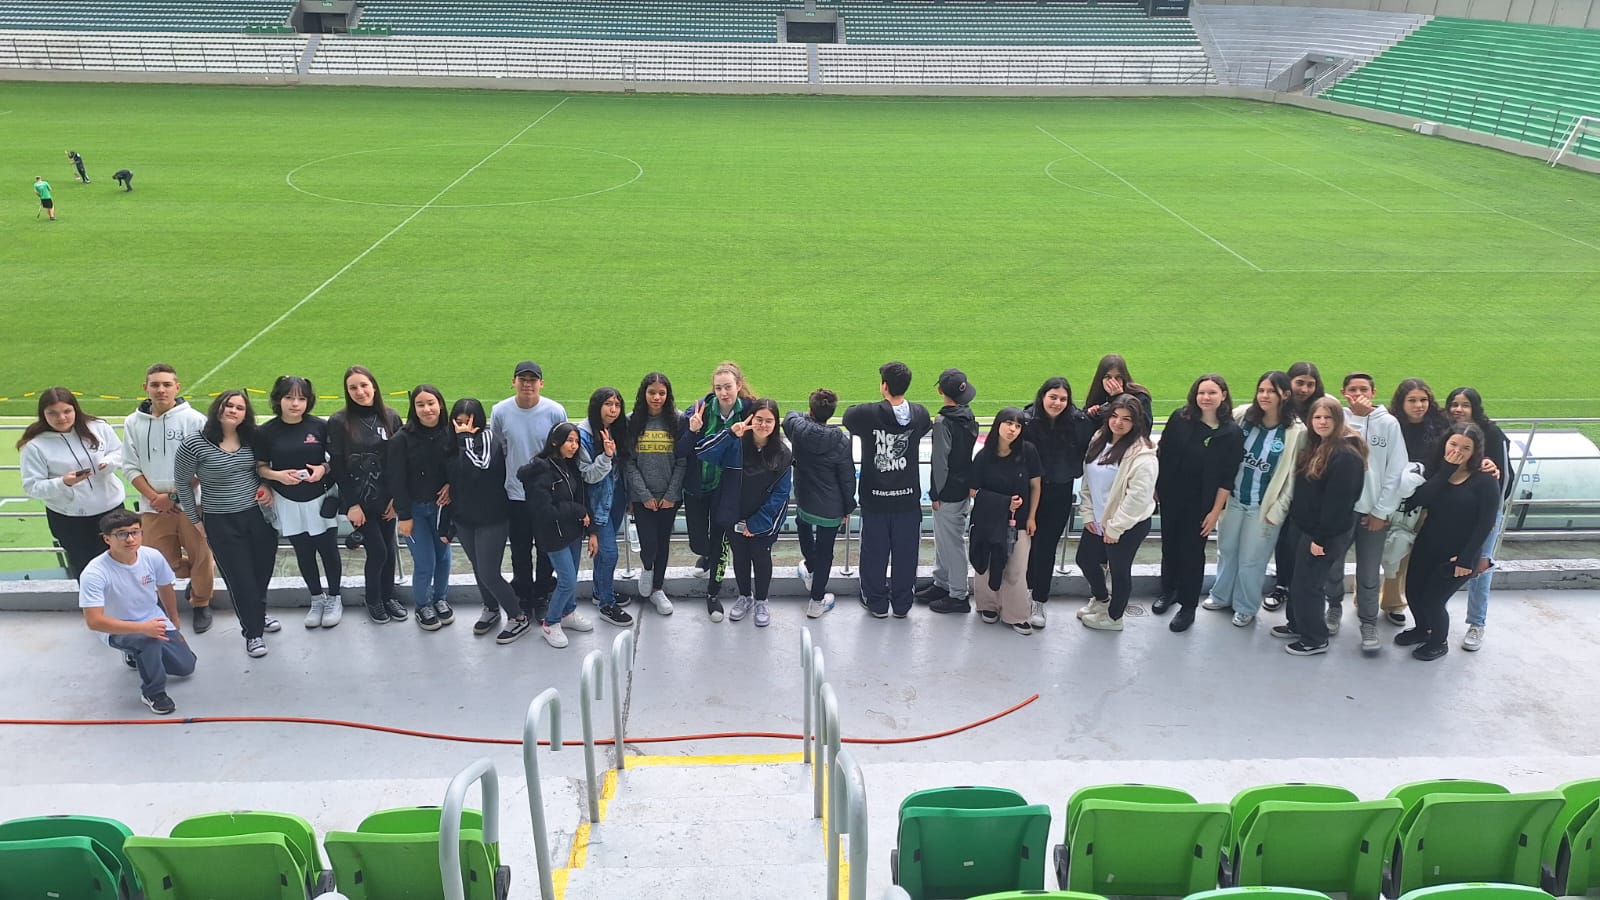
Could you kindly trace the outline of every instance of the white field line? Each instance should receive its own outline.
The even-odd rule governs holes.
[[[1263,270],[1253,262],[1163,204],[1121,176],[1093,159],[1067,142],[1040,126],[1036,125],[1037,130],[1068,149],[1083,159],[1110,175],[1189,228],[1246,264],[1255,271],[1260,272]]]
[[[1389,213],[1396,212],[1379,203],[1340,186],[1332,183],[1303,170],[1254,151],[1246,151],[1251,155],[1280,167],[1296,173],[1358,200],[1369,204],[1384,212]]]
[[[564,97],[504,143],[490,152],[403,220],[253,336],[246,341],[189,387],[195,391],[255,343],[274,329],[419,216],[433,206],[441,198],[480,168],[515,142],[562,106],[571,97]]]

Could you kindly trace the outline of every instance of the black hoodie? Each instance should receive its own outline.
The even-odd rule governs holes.
[[[933,426],[926,407],[908,401],[910,416],[907,425],[900,425],[888,400],[875,403],[855,405],[846,410],[842,422],[850,434],[860,440],[862,461],[859,494],[860,508],[864,514],[893,514],[920,513],[922,492],[919,453],[920,442]]]
[[[446,462],[454,454],[453,433],[449,424],[443,421],[433,428],[406,426],[387,445],[387,458],[384,470],[390,494],[394,500],[396,517],[402,521],[410,521],[414,504],[435,502],[437,495],[447,482]]]
[[[792,447],[795,475],[795,495],[797,508],[817,518],[838,519],[850,514],[856,508],[855,475],[849,436],[836,427],[816,422],[808,415],[792,410],[784,417],[783,430]]]
[[[537,457],[517,470],[518,478],[523,484],[530,517],[533,521],[535,542],[542,552],[551,553],[565,549],[588,534],[593,529],[583,524],[589,513],[586,486],[578,470],[576,460]]]

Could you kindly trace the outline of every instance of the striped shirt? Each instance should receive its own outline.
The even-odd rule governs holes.
[[[175,488],[182,508],[191,522],[200,523],[202,519],[200,508],[196,501],[194,484],[197,479],[204,496],[204,508],[207,513],[226,514],[242,512],[257,505],[257,492],[260,485],[253,449],[246,443],[233,453],[226,452],[197,432],[189,436],[180,446],[174,458]]]
[[[1246,508],[1254,508],[1260,505],[1285,446],[1285,427],[1267,428],[1259,424],[1246,427],[1244,434],[1244,455],[1237,474],[1234,495],[1235,500]]]

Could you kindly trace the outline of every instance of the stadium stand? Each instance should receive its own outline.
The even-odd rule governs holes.
[[[1150,18],[1138,4],[1127,2],[1075,3],[1053,2],[933,2],[929,0],[897,0],[889,3],[866,0],[825,0],[816,7],[822,10],[836,10],[844,21],[844,41],[849,44],[900,45],[977,44],[988,45],[1066,45],[1187,46],[1198,42],[1187,18]]]
[[[0,29],[84,30],[91,31],[240,32],[252,26],[284,26],[296,4],[290,0],[125,0],[6,0],[0,7]]]
[[[777,19],[783,8],[800,6],[780,0],[558,0],[487,0],[466,4],[442,0],[368,0],[359,23],[365,27],[386,27],[395,35],[491,36],[557,39],[682,41],[777,42]]]
[[[1212,66],[1221,83],[1249,87],[1264,87],[1308,53],[1322,53],[1355,61],[1356,66],[1369,61],[1431,19],[1429,15],[1347,9],[1222,4],[1204,5],[1196,3],[1191,8],[1191,18],[1202,42],[1210,45]]]
[[[1600,115],[1600,30],[1502,23],[1442,17],[1434,19],[1323,94],[1326,99],[1425,118],[1473,130],[1548,146],[1559,145],[1579,115]],[[1600,159],[1600,142],[1586,141],[1575,152]]]
[[[1216,83],[1202,47],[1195,43],[1189,46],[1003,47],[852,47],[837,45],[818,45],[819,80],[825,84],[969,84],[1036,85],[1204,84]]]
[[[294,73],[308,42],[304,36],[267,37],[194,33],[16,31],[0,34],[0,68],[50,70],[168,72],[288,75]]]

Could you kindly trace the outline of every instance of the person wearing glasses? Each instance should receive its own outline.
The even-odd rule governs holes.
[[[102,636],[108,646],[123,652],[126,663],[139,672],[141,701],[157,715],[170,715],[176,707],[165,691],[167,678],[192,675],[197,658],[180,629],[174,572],[160,552],[143,546],[140,514],[124,509],[116,509],[101,517],[98,528],[108,551],[89,562],[81,575],[79,602],[88,628]]]

